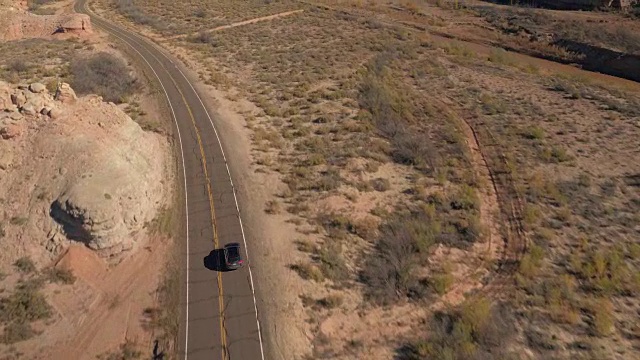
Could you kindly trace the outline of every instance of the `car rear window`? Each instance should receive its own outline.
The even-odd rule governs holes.
[[[227,248],[228,256],[229,259],[231,260],[235,260],[240,258],[239,249],[239,247],[234,246],[232,247]]]

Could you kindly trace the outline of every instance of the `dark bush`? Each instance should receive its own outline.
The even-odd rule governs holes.
[[[36,290],[26,288],[24,289],[19,289],[9,296],[4,298],[0,299],[0,321],[5,322],[13,322],[24,323],[51,317],[51,309],[44,296]]]
[[[134,4],[132,0],[116,0],[116,8],[125,16],[134,22],[141,25],[149,25],[159,29],[165,28],[164,24],[157,18],[153,16],[146,14],[138,7]]]
[[[366,297],[371,301],[378,304],[386,305],[408,294],[413,284],[416,280],[413,273],[416,262],[415,254],[417,250],[414,238],[408,229],[399,227],[386,227],[376,247],[375,251],[366,262],[361,278],[366,286]]]
[[[387,73],[387,67],[393,57],[391,52],[383,52],[368,65],[366,74],[363,78],[359,91],[359,105],[378,130],[380,134],[388,139],[392,145],[391,155],[394,161],[402,164],[411,165],[425,172],[433,171],[436,155],[428,135],[418,131],[411,126],[414,121],[413,111],[415,107],[406,96],[402,96],[403,90],[398,88],[399,87]]]
[[[68,269],[56,268],[51,268],[46,271],[47,278],[51,282],[65,284],[72,284],[75,282],[76,278],[72,271]]]
[[[6,344],[13,344],[22,341],[26,340],[34,336],[35,332],[34,331],[29,324],[23,323],[13,322],[6,326],[4,330],[2,337],[2,342]]]
[[[32,260],[28,257],[20,257],[14,264],[14,265],[19,272],[27,274],[34,272],[36,269],[35,265]]]
[[[78,58],[73,60],[70,67],[72,76],[71,86],[79,95],[96,94],[102,96],[104,100],[116,103],[122,103],[126,98],[134,93],[137,89],[136,79],[131,75],[126,65],[123,61],[108,53],[100,53],[87,58]]]
[[[34,66],[28,62],[27,62],[22,59],[14,59],[9,62],[7,66],[7,69],[12,72],[18,73],[23,73],[29,70]]]
[[[426,340],[421,340],[405,346],[401,349],[402,359],[453,359],[457,360],[504,359],[510,358],[505,345],[512,337],[515,330],[513,317],[508,309],[503,305],[492,306],[486,298],[470,299],[456,311],[449,313],[436,313],[432,319],[430,326],[430,337]]]

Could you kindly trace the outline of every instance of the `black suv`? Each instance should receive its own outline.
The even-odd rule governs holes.
[[[229,243],[224,246],[224,250],[225,262],[226,268],[230,270],[234,270],[239,268],[243,266],[243,260],[241,256],[240,249],[240,243]]]

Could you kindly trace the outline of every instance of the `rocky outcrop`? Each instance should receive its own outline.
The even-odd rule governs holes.
[[[0,3],[0,40],[7,41],[30,38],[47,38],[62,33],[77,34],[75,35],[90,34],[92,31],[90,16],[83,14],[71,13],[55,15],[36,15],[27,11],[19,4],[12,4],[13,6]]]
[[[57,88],[55,96],[55,100],[59,101],[63,103],[70,104],[74,102],[77,98],[77,97],[75,93],[67,83],[62,83],[57,86]]]
[[[23,115],[34,115],[38,114],[48,115],[55,106],[54,98],[50,95],[45,85],[38,83],[33,83],[27,86],[18,86],[18,89],[13,90],[5,84],[0,84],[0,110],[4,112],[0,116],[0,125],[3,118],[16,120],[22,116],[14,113],[19,113]]]
[[[55,253],[66,247],[65,242],[81,243],[103,255],[113,255],[135,247],[141,236],[144,225],[153,219],[164,201],[167,190],[163,184],[163,179],[167,174],[165,167],[167,151],[165,140],[157,134],[145,131],[114,104],[103,102],[99,96],[77,97],[68,84],[60,84],[54,97],[41,83],[19,86],[11,86],[0,81],[0,198],[8,201],[2,204],[5,212],[0,217],[24,216],[34,220],[21,228],[9,227],[6,231],[19,231],[7,238],[16,239],[16,245],[42,238],[40,245],[43,251]]]

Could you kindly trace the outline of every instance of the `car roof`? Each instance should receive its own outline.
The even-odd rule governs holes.
[[[240,244],[236,242],[232,243],[229,243],[224,246],[226,247],[240,247]]]

